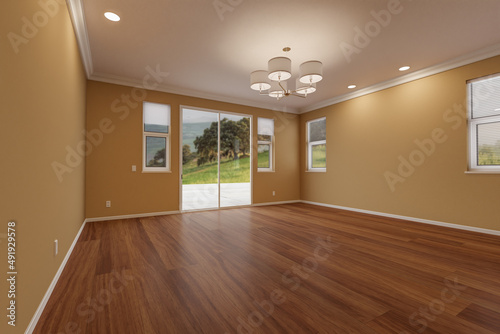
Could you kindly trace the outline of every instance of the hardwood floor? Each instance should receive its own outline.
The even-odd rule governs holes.
[[[35,333],[282,333],[463,333],[484,334],[500,333],[500,237],[302,204],[224,210],[87,224],[36,328]]]

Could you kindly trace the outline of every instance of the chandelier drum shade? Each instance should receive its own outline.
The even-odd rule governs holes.
[[[291,59],[284,57],[276,57],[268,61],[268,78],[273,81],[283,81],[288,80],[291,76]]]
[[[268,75],[267,71],[259,70],[260,71],[255,71],[251,73],[251,89],[256,90],[262,91],[264,90],[268,90],[271,86],[268,79]]]
[[[300,65],[300,79],[299,77],[300,82],[305,83],[316,83],[322,80],[322,63],[318,61],[309,61]]]
[[[291,60],[286,57],[276,57],[268,60],[268,70],[259,70],[255,71],[250,74],[250,88],[258,91],[262,95],[267,95],[279,100],[284,97],[292,95],[301,97],[305,97],[309,94],[316,92],[316,83],[322,80],[323,76],[322,67],[322,63],[316,60],[304,62],[300,66],[300,71],[299,76],[295,81],[296,85],[294,90],[289,90],[287,80],[292,77],[291,66]],[[283,48],[286,53],[291,48]]]

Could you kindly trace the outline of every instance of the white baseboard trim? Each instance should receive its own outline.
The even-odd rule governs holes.
[[[469,231],[487,234],[493,235],[500,236],[500,231],[469,226],[456,224],[437,221],[405,216],[385,213],[374,211],[353,208],[335,205],[316,202],[302,200],[301,202],[303,203],[321,206],[344,210],[375,215],[380,216],[399,219],[410,221],[440,226]]]
[[[251,205],[254,206],[263,206],[276,205],[287,204],[298,203],[303,202],[300,200],[288,200],[290,201],[286,201],[270,202],[258,203]]]
[[[101,221],[118,220],[122,219],[139,218],[158,216],[169,215],[181,213],[180,211],[167,211],[165,212],[159,212],[147,213],[135,214],[123,215],[115,216],[101,217],[87,218],[86,221],[89,222],[97,222]]]
[[[67,263],[78,240],[86,224],[87,220],[84,220],[78,232],[66,254],[61,264],[52,281],[36,311],[31,320],[24,334],[31,334],[34,330],[53,291]]]
[[[241,205],[237,206],[233,206],[216,208],[209,208],[195,209],[185,210],[181,210],[180,213],[197,213],[202,212],[217,211],[221,211],[234,209],[245,208],[251,207],[251,205]]]
[[[250,205],[231,207],[214,208],[194,210],[176,211],[159,212],[149,213],[135,214],[114,216],[102,217],[87,218],[85,222],[91,222],[108,221],[124,219],[149,217],[158,216],[169,215],[183,213],[188,213],[208,211],[221,210],[258,206],[276,205],[285,204],[296,203],[300,203],[300,200],[292,200],[288,201],[283,201],[273,202],[259,203]]]

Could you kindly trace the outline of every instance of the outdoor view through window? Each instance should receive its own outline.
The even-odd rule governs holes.
[[[307,146],[308,162],[308,170],[313,171],[322,171],[326,170],[326,118],[320,118],[307,122],[308,148]]]
[[[469,99],[470,103],[469,126],[470,153],[469,160],[471,169],[500,171],[500,75],[496,75],[469,81]]]

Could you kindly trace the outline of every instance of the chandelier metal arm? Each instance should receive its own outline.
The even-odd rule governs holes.
[[[306,98],[307,96],[307,94],[303,95],[305,94],[300,94],[295,92],[297,91],[294,91],[289,94],[295,96],[302,98]]]
[[[287,91],[282,85],[280,80],[278,83],[280,87],[286,95]]]
[[[297,91],[289,91],[284,88],[281,84],[281,82],[278,82],[280,87],[283,91],[283,95],[281,97],[277,97],[278,101],[287,96],[293,95],[301,98],[306,98],[307,94],[305,95],[297,93]]]

